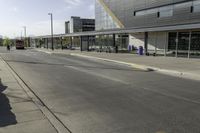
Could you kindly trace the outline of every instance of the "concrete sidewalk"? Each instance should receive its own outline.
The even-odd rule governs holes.
[[[140,56],[132,54],[123,54],[105,53],[89,52],[85,52],[66,50],[55,50],[52,52],[51,50],[41,49],[37,49],[37,50],[48,53],[49,54],[69,54],[74,56],[78,56],[86,58],[100,59],[101,60],[110,61],[118,63],[130,65],[130,66],[142,69],[151,70],[161,73],[179,77],[184,78],[186,78],[194,80],[200,80],[200,59],[177,58],[173,57],[165,57],[159,56],[155,57],[151,56],[147,57],[148,56]]]
[[[46,117],[38,107],[32,100],[24,89],[16,79],[12,72],[10,71],[8,66],[7,65],[2,59],[0,56],[0,133],[57,133],[56,129],[55,129]]]

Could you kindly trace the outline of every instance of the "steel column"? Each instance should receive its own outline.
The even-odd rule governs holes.
[[[63,39],[64,38],[60,37],[61,48],[63,51]]]
[[[191,45],[192,32],[190,30],[189,36],[189,40],[188,53],[188,58],[190,58]]]
[[[49,40],[50,39],[46,38],[47,42],[47,48],[48,50],[48,46]]]
[[[179,37],[179,33],[177,31],[176,40],[176,52],[175,56],[177,59],[178,55],[178,49]]]
[[[144,46],[146,56],[148,52],[148,32],[145,32],[145,36],[144,34],[145,39]]]
[[[73,43],[72,45],[73,41],[71,36],[70,38],[70,44],[71,46],[69,47],[73,48],[72,47]]]
[[[89,43],[90,39],[89,41],[90,37],[88,35],[87,40],[87,51],[89,51]]]
[[[83,39],[81,35],[80,37],[80,40],[81,52],[83,51],[83,41],[82,43]]]

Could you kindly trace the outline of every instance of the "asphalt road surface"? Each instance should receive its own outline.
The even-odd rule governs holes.
[[[167,76],[150,71],[144,71],[126,66],[113,63],[88,59],[66,55],[51,55],[33,50],[15,50],[8,52],[1,48],[0,55],[18,74],[27,84],[43,101],[54,113],[69,129],[73,133],[200,133],[200,82]]]

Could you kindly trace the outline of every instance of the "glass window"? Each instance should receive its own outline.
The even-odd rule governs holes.
[[[196,0],[194,1],[193,2],[193,12],[200,12],[200,0]]]
[[[157,16],[161,18],[164,17],[169,17],[173,16],[173,6],[167,6],[159,8],[159,16]]]
[[[192,7],[191,10],[191,12],[200,12],[200,0],[196,0],[192,1],[184,2],[172,5],[160,7],[158,7],[150,9],[143,10],[137,11],[134,12],[134,16],[142,16],[151,14],[158,13],[158,17],[160,18],[165,17],[169,17],[173,16],[174,9],[179,9],[183,8]]]
[[[158,8],[153,8],[155,9],[151,9],[147,10],[146,14],[149,15],[149,14],[153,14],[158,12]]]
[[[193,3],[195,5],[199,5],[200,4],[200,0],[194,0]]]
[[[176,48],[176,43],[177,33],[173,32],[171,32],[170,31],[169,36],[168,40],[169,38],[168,43],[169,43],[168,46],[168,50],[175,50]]]
[[[146,10],[144,11],[137,11],[135,14],[135,16],[142,16],[146,14]]]
[[[158,12],[158,8],[153,8],[155,9],[151,9],[140,11],[136,11],[134,14],[134,16],[141,16],[146,15],[153,14]]]
[[[192,33],[191,46],[191,50],[197,51],[195,50],[200,50],[200,32],[194,32]]]
[[[174,8],[179,9],[180,8],[184,8],[192,6],[192,2],[190,1],[191,2],[186,2],[178,4],[176,4],[175,3]]]
[[[180,32],[179,35],[178,40],[179,38],[178,45],[178,49],[181,50],[188,50],[189,42],[189,32]]]

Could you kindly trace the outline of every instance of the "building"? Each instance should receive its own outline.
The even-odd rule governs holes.
[[[144,49],[144,51],[147,55],[152,54],[154,55],[159,54],[173,56],[186,56],[188,57],[193,56],[200,55],[200,0],[95,0],[95,20],[91,19],[82,19],[79,17],[71,17],[70,21],[65,23],[66,27],[66,34],[54,35],[55,38],[62,44],[59,40],[64,37],[64,40],[69,40],[64,43],[70,46],[80,47],[81,50],[90,50],[122,52],[137,51],[138,48],[142,46]],[[43,39],[51,38],[49,36],[44,36]]]
[[[70,20],[70,21],[65,22],[65,32],[66,34],[70,33],[83,32],[90,31],[94,31],[95,29],[95,20],[93,19],[85,19],[78,17],[72,16]]]
[[[182,55],[190,55],[191,53],[196,54],[200,54],[200,0],[96,0],[95,9],[95,27],[97,31],[105,30],[120,29],[131,29],[133,33],[123,34],[118,34],[116,38],[121,38],[121,42],[119,47],[127,49],[131,46],[134,47],[144,46],[146,53],[169,54]],[[104,36],[104,38],[109,37],[108,35]]]
[[[66,21],[68,22],[65,22],[65,34],[71,33],[70,32],[70,21]]]
[[[87,32],[91,31],[95,31],[95,19],[89,19],[83,18],[72,16],[70,20],[70,21],[65,22],[65,33],[67,34],[72,33]],[[71,43],[67,43],[71,46],[68,47],[84,50],[89,50],[90,44],[94,45],[95,36],[86,36],[82,37],[73,37],[70,39],[68,39],[72,41],[71,42],[69,41]]]

